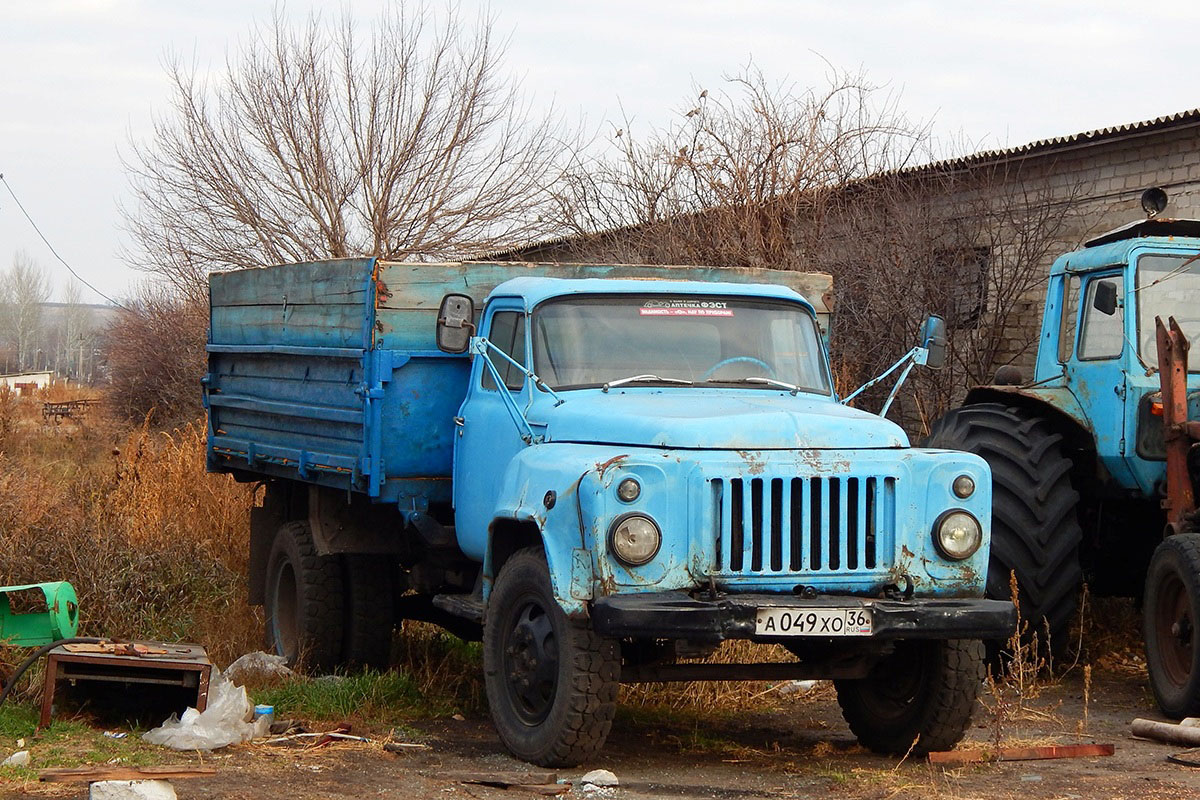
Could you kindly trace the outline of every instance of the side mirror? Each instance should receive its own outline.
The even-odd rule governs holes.
[[[1092,305],[1094,309],[1108,316],[1115,314],[1118,300],[1116,282],[1109,280],[1100,280],[1096,285],[1093,295]]]
[[[474,303],[471,297],[461,294],[446,294],[443,298],[439,309],[436,330],[436,342],[439,349],[448,353],[457,354],[466,353],[475,330],[474,319]]]
[[[920,330],[921,347],[925,348],[928,352],[925,363],[927,367],[937,370],[941,369],[945,366],[947,344],[946,327],[944,319],[936,315],[929,315],[923,323]]]

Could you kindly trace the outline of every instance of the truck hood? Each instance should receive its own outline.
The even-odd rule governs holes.
[[[545,424],[545,441],[704,449],[899,448],[908,446],[907,436],[898,425],[880,417],[836,403],[829,399],[764,390],[678,389],[663,390],[639,389],[607,393],[584,391],[570,393],[561,406],[545,408],[543,420],[531,417],[531,422]]]

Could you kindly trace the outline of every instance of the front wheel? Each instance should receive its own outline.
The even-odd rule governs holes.
[[[1144,634],[1147,663],[1152,690],[1163,713],[1169,717],[1180,718],[1200,714],[1200,632],[1196,629],[1200,621],[1200,534],[1179,534],[1168,537],[1156,548],[1147,573],[1144,600]]]
[[[615,711],[620,670],[619,643],[597,636],[586,623],[570,621],[554,598],[547,564],[540,548],[528,548],[515,553],[501,568],[488,602],[484,626],[483,648],[486,691],[492,717],[503,744],[518,758],[545,767],[572,767],[597,754],[607,737]]]
[[[978,640],[939,640],[935,641],[901,641],[896,644],[894,652],[877,663],[864,679],[835,680],[838,700],[847,723],[862,745],[876,752],[902,755],[911,752],[919,755],[953,748],[962,738],[968,726],[984,676],[984,646]]]

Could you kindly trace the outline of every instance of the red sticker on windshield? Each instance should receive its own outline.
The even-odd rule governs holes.
[[[647,302],[639,310],[640,316],[672,316],[695,317],[733,317],[735,312],[723,301],[681,300],[653,300]]]

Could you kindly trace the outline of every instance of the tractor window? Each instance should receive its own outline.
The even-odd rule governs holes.
[[[1080,280],[1078,275],[1064,275],[1059,337],[1059,348],[1058,359],[1060,363],[1066,363],[1073,353],[1078,319],[1078,304]]]
[[[1139,258],[1137,264],[1137,310],[1139,347],[1142,359],[1151,364],[1157,364],[1157,346],[1154,319],[1160,315],[1164,321],[1173,316],[1187,336],[1194,340],[1200,332],[1200,260],[1193,254],[1146,254]],[[1188,370],[1194,373],[1200,370],[1200,362],[1193,358]]]
[[[1088,282],[1082,318],[1082,334],[1080,338],[1079,353],[1079,360],[1092,360],[1116,358],[1123,352],[1124,335],[1123,278],[1120,274],[1094,277]],[[1115,284],[1118,301],[1115,311],[1110,315],[1094,307],[1094,300],[1097,289],[1102,282],[1110,282]]]

